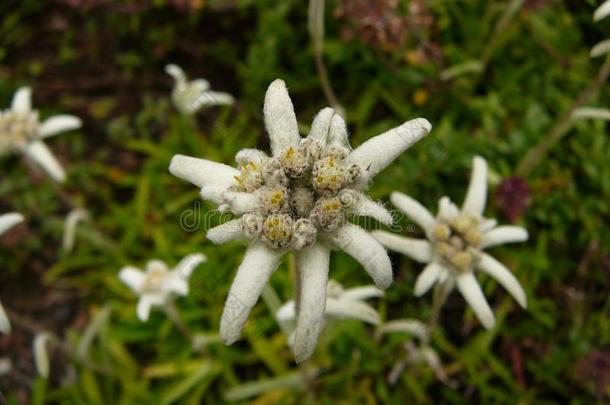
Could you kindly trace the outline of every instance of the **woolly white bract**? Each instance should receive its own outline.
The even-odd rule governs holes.
[[[6,232],[9,229],[22,222],[24,219],[22,215],[17,213],[9,213],[7,214],[0,215],[0,236]],[[3,308],[0,302],[0,332],[7,334],[11,332],[11,325],[7,315]]]
[[[199,109],[203,107],[218,105],[232,105],[235,99],[228,93],[211,91],[209,82],[204,79],[197,79],[189,81],[181,68],[174,64],[170,64],[165,67],[166,72],[175,79],[175,84],[172,93],[172,101],[177,110],[183,114],[187,115],[195,113]]]
[[[482,157],[474,157],[473,169],[467,194],[461,209],[451,202],[448,197],[441,198],[436,218],[416,200],[395,191],[391,197],[392,203],[405,213],[425,231],[428,241],[402,237],[383,231],[375,231],[374,235],[386,248],[405,254],[418,261],[428,264],[416,280],[415,295],[420,296],[427,292],[435,283],[440,283],[450,290],[456,285],[483,325],[488,329],[493,328],[495,321],[493,313],[483,294],[474,274],[475,269],[486,273],[498,281],[515,299],[522,307],[526,308],[526,295],[518,281],[506,267],[491,256],[485,253],[483,249],[501,244],[525,241],[528,237],[527,230],[517,226],[498,226],[495,220],[483,218],[487,191],[487,163]]]
[[[137,312],[138,318],[142,321],[148,320],[151,307],[165,307],[175,295],[186,296],[189,290],[188,285],[188,280],[196,266],[207,260],[204,254],[193,254],[187,256],[171,271],[165,263],[159,260],[152,260],[148,262],[144,272],[138,269],[130,266],[124,267],[119,274],[120,279],[135,292],[140,296],[137,308]]]
[[[264,106],[264,119],[270,139],[272,155],[253,149],[243,149],[236,156],[237,168],[211,161],[178,155],[174,156],[169,169],[171,173],[200,187],[202,198],[215,202],[221,209],[240,217],[208,231],[207,236],[213,243],[223,243],[233,240],[248,241],[249,246],[230,289],[221,320],[220,335],[229,345],[239,338],[249,313],[257,301],[266,283],[286,252],[295,250],[297,271],[297,296],[299,300],[294,348],[295,360],[299,362],[311,357],[320,332],[325,309],[330,250],[334,248],[343,250],[360,262],[379,288],[387,288],[392,280],[391,263],[384,248],[362,228],[346,221],[348,215],[369,216],[389,225],[392,221],[391,213],[361,192],[372,178],[387,166],[400,154],[428,133],[432,127],[426,119],[415,119],[367,141],[352,151],[344,120],[330,108],[322,109],[314,119],[308,137],[302,138],[299,134],[295,112],[284,82],[276,79],[267,89]]]
[[[0,112],[0,155],[11,153],[22,153],[37,164],[55,180],[62,183],[66,178],[64,170],[42,140],[69,130],[81,128],[81,120],[77,117],[70,115],[57,115],[40,122],[38,111],[32,109],[31,100],[31,88],[22,86],[14,95],[10,109]]]

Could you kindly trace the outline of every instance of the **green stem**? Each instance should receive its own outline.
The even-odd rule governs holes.
[[[331,86],[324,60],[323,55],[324,23],[324,14],[325,0],[310,0],[309,7],[309,29],[314,48],[314,56],[316,68],[324,94],[329,104],[342,115],[344,115],[343,109],[339,103]]]
[[[610,54],[600,69],[595,79],[574,101],[568,110],[561,115],[549,131],[539,142],[535,147],[531,148],[518,165],[515,174],[521,177],[527,176],[542,160],[553,146],[562,139],[571,127],[572,123],[572,115],[574,111],[589,101],[592,97],[608,79],[610,75]]]

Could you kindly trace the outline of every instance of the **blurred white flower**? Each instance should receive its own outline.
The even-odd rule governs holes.
[[[606,0],[595,10],[593,18],[595,22],[597,22],[605,18],[610,15],[610,0]]]
[[[74,246],[75,239],[76,233],[76,228],[79,222],[89,219],[89,213],[85,209],[77,208],[70,211],[66,217],[64,223],[64,232],[62,244],[64,252],[71,252]]]
[[[50,366],[50,362],[49,355],[47,349],[47,345],[55,339],[54,335],[48,332],[42,332],[36,334],[33,343],[33,352],[35,364],[37,371],[41,377],[45,378],[45,379],[49,377]]]
[[[594,58],[605,55],[610,53],[610,39],[606,39],[599,42],[591,49],[590,53],[590,57]],[[598,22],[604,19],[610,15],[610,0],[606,0],[596,9],[593,16],[593,21]]]
[[[430,337],[430,331],[428,327],[420,321],[416,319],[402,319],[384,323],[380,325],[377,331],[379,336],[389,333],[406,333],[416,338],[416,344],[410,339],[403,344],[406,351],[406,357],[397,362],[391,371],[388,377],[389,384],[395,384],[403,370],[408,365],[413,365],[425,364],[433,370],[437,379],[450,386],[454,386],[454,382],[450,380],[444,370],[439,357],[435,350],[429,345]]]
[[[144,272],[138,269],[130,266],[124,267],[119,274],[119,278],[128,286],[140,296],[137,308],[137,312],[138,318],[142,321],[148,321],[150,310],[152,306],[161,307],[165,307],[175,295],[186,296],[189,290],[188,284],[188,280],[196,266],[207,260],[204,254],[192,254],[187,256],[171,271],[165,263],[159,260],[152,260],[148,262]]]
[[[384,292],[373,286],[367,286],[345,289],[335,280],[329,280],[327,288],[325,315],[327,318],[346,319],[354,319],[374,325],[378,325],[380,321],[380,317],[377,311],[363,301],[367,299],[382,297]],[[280,307],[276,313],[277,322],[292,323],[296,320],[295,300],[290,300]],[[294,333],[289,336],[289,343],[293,345]],[[313,353],[316,341],[309,341],[314,347],[310,349]]]
[[[7,214],[0,215],[0,236],[6,232],[7,230],[20,223],[24,220],[23,215],[16,213],[9,213]],[[0,304],[0,332],[7,334],[11,332],[11,325],[7,315],[1,303]]]
[[[239,338],[249,313],[257,301],[266,283],[286,252],[295,251],[300,299],[294,347],[296,361],[300,362],[310,357],[320,332],[324,314],[330,252],[332,248],[344,250],[362,264],[379,288],[386,289],[392,281],[392,268],[387,252],[368,232],[346,220],[348,214],[372,217],[386,224],[393,222],[390,213],[362,192],[372,178],[387,166],[398,156],[430,131],[432,125],[425,119],[415,119],[369,140],[354,150],[350,148],[345,121],[329,107],[317,113],[307,138],[301,138],[293,106],[284,82],[276,79],[267,89],[264,107],[264,118],[271,145],[272,157],[256,149],[242,149],[236,156],[239,169],[211,161],[178,155],[174,156],[169,169],[171,173],[200,187],[202,198],[218,203],[220,210],[229,211],[240,217],[209,230],[206,236],[214,243],[242,240],[249,242],[249,246],[229,292],[220,325],[220,335],[228,345]]]
[[[10,109],[0,112],[0,155],[11,153],[22,153],[37,164],[55,180],[62,183],[65,179],[65,171],[42,140],[63,132],[81,127],[81,120],[77,117],[70,115],[57,115],[40,122],[38,111],[32,109],[31,100],[31,88],[22,86],[14,95]]]
[[[482,251],[486,248],[507,243],[527,241],[528,233],[524,228],[516,226],[498,226],[495,220],[487,219],[482,216],[485,207],[487,188],[487,163],[482,157],[474,157],[473,169],[467,194],[461,210],[446,197],[441,198],[436,219],[428,210],[415,200],[401,193],[394,192],[391,197],[392,203],[411,218],[425,231],[428,241],[403,237],[383,231],[374,231],[374,236],[387,248],[407,255],[417,261],[428,264],[416,280],[415,295],[420,296],[427,292],[435,283],[443,283],[448,291],[456,284],[459,290],[484,326],[489,329],[493,328],[495,321],[493,313],[486,300],[474,274],[474,270],[482,271],[497,280],[516,300],[522,307],[526,308],[526,295],[518,281],[508,269],[493,257]]]
[[[234,102],[234,97],[227,93],[211,91],[209,82],[204,79],[196,79],[189,82],[184,72],[180,67],[174,64],[168,64],[165,68],[166,72],[175,79],[175,84],[172,93],[172,101],[177,110],[183,114],[187,115],[192,114],[202,107],[218,105],[232,105]]]

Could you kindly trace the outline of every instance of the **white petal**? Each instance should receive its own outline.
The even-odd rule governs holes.
[[[426,120],[422,118],[418,118],[407,122],[402,125],[370,139],[358,147],[347,157],[347,161],[352,164],[358,164],[364,171],[361,182],[366,183],[385,168],[403,152],[430,132],[431,128],[431,124]]]
[[[235,176],[239,175],[239,171],[227,165],[203,159],[195,158],[182,155],[175,155],[172,159],[169,168],[170,173],[178,177],[188,181],[201,188],[208,184],[227,188],[235,183]]]
[[[245,165],[251,162],[258,164],[260,164],[269,157],[263,152],[257,149],[244,148],[239,151],[236,155],[235,160],[239,165]]]
[[[4,234],[7,230],[20,223],[24,220],[23,214],[15,213],[9,213],[7,214],[0,215],[0,235]]]
[[[343,292],[340,297],[341,299],[352,300],[365,300],[371,298],[376,298],[383,297],[384,292],[374,286],[362,286],[364,287],[359,287],[348,289]]]
[[[4,333],[5,334],[9,334],[11,331],[11,325],[8,317],[1,303],[0,304],[0,332]]]
[[[609,53],[610,53],[610,39],[606,39],[601,41],[595,45],[594,45],[590,51],[590,58],[594,58],[605,55]]]
[[[57,134],[63,132],[75,129],[80,128],[82,124],[80,118],[70,115],[58,115],[49,118],[43,122],[39,128],[38,133],[41,138],[49,137]]]
[[[597,22],[605,18],[609,15],[610,15],[610,0],[607,0],[599,6],[595,11],[593,17],[594,21]]]
[[[272,249],[260,242],[254,242],[248,248],[231,286],[227,297],[220,324],[220,336],[226,344],[231,344],[239,338],[243,327],[251,310],[256,303],[269,278],[278,265],[284,250]]]
[[[177,65],[173,64],[169,64],[165,66],[165,71],[170,75],[178,82],[183,84],[186,83],[186,76],[183,70]]]
[[[315,140],[321,143],[322,145],[326,145],[328,138],[332,119],[334,118],[335,112],[332,108],[326,107],[317,114],[314,119],[309,133],[307,139]]]
[[[446,196],[444,196],[439,199],[438,208],[438,215],[439,219],[442,219],[446,221],[450,221],[454,218],[459,214],[459,210],[455,204]]]
[[[520,284],[509,269],[497,260],[488,254],[482,253],[479,260],[476,265],[478,269],[486,273],[495,279],[499,283],[511,294],[521,307],[526,308],[527,306],[527,300],[525,292]]]
[[[427,232],[435,225],[436,221],[432,214],[424,206],[414,199],[400,192],[393,192],[390,197],[391,202],[408,216],[424,230]]]
[[[385,247],[390,250],[406,255],[419,262],[426,263],[430,262],[432,259],[432,249],[430,243],[425,240],[404,237],[385,231],[374,231],[370,234],[381,243]]]
[[[145,279],[145,273],[135,267],[127,266],[120,270],[119,279],[129,287],[136,292],[140,291],[144,283]]]
[[[276,319],[280,322],[287,322],[296,320],[296,315],[295,304],[294,300],[290,300],[280,307],[276,313]]]
[[[183,279],[187,279],[191,276],[194,269],[200,264],[207,261],[207,257],[203,254],[198,253],[194,254],[191,254],[183,258],[174,269],[174,272],[179,275]]]
[[[31,101],[31,87],[20,87],[16,92],[13,97],[11,107],[12,112],[24,113],[28,113],[32,110]]]
[[[81,208],[74,208],[66,217],[64,223],[64,233],[62,243],[62,247],[64,251],[69,252],[73,250],[75,239],[76,233],[76,229],[79,222],[86,220],[89,216],[88,212]]]
[[[162,287],[165,292],[169,294],[174,293],[178,295],[184,296],[188,295],[189,287],[188,283],[188,279],[179,273],[173,272],[167,278]]]
[[[200,79],[195,79],[189,82],[188,84],[191,89],[193,94],[202,93],[207,91],[210,87],[210,83],[206,79],[198,78]]]
[[[193,106],[196,109],[202,107],[218,105],[230,105],[234,104],[234,100],[233,96],[225,92],[206,91],[202,94],[194,101]]]
[[[44,378],[48,378],[50,366],[49,365],[49,358],[47,350],[47,343],[51,341],[52,335],[48,332],[37,333],[33,342],[33,351],[36,368],[40,376]]]
[[[336,145],[344,147],[351,151],[351,148],[348,137],[348,133],[345,121],[339,114],[335,114],[332,119],[330,129],[328,143],[330,145]]]
[[[27,156],[49,174],[51,178],[58,182],[63,182],[66,176],[64,170],[51,152],[42,141],[35,141],[28,144],[24,151]]]
[[[419,297],[425,294],[437,281],[442,270],[442,266],[436,262],[432,262],[425,267],[418,277],[415,285],[414,292],[415,296]]]
[[[311,357],[315,350],[319,336],[323,326],[329,266],[330,250],[322,244],[317,243],[295,254],[297,274],[300,290],[297,297],[299,302],[293,350],[296,362],[300,363]]]
[[[393,276],[391,263],[386,251],[382,245],[367,232],[363,229],[355,225],[349,223],[339,228],[336,232],[328,235],[328,239],[338,248],[344,251],[358,261],[364,268],[374,281],[377,287],[384,289],[388,288],[392,281]]]
[[[522,242],[528,240],[528,233],[526,229],[518,226],[501,226],[484,233],[480,248],[483,248],[510,243]]]
[[[488,173],[487,162],[482,157],[476,156],[473,160],[473,166],[468,189],[462,208],[463,211],[477,216],[481,216],[485,207],[487,196],[487,171]]]
[[[495,324],[495,320],[494,315],[477,281],[472,272],[469,271],[462,274],[458,275],[456,279],[458,288],[465,299],[470,306],[471,307],[483,326],[487,329],[492,329]]]
[[[264,111],[265,123],[270,139],[272,154],[276,156],[289,146],[296,147],[300,141],[300,136],[298,130],[298,125],[292,102],[290,98],[284,81],[278,79],[271,83],[267,90],[264,105]]]
[[[386,322],[379,327],[378,333],[382,334],[398,332],[402,332],[411,334],[423,340],[426,340],[428,335],[428,329],[426,325],[420,321],[416,319],[401,319],[403,320],[398,320]]]
[[[258,195],[254,193],[238,192],[226,192],[225,195],[225,201],[229,206],[231,211],[236,215],[240,215],[249,212],[254,211],[259,209],[260,203]]]
[[[200,195],[202,199],[207,201],[211,201],[219,205],[224,204],[224,197],[228,187],[231,186],[223,185],[207,184],[201,187]],[[228,204],[227,206],[226,206],[228,211]]]
[[[362,302],[358,301],[328,298],[326,304],[326,313],[330,316],[340,318],[348,318],[355,319],[375,325],[380,324],[380,317],[377,311],[370,306]]]
[[[164,305],[166,300],[166,296],[162,294],[157,293],[155,294],[146,294],[142,295],[138,302],[137,307],[137,315],[141,322],[146,322],[149,318],[150,310],[152,306],[160,306]]]
[[[238,218],[217,226],[207,231],[206,237],[215,244],[221,244],[226,243],[230,241],[241,239],[245,236],[243,231],[241,218]]]
[[[347,208],[352,210],[353,213],[358,216],[364,216],[373,218],[387,226],[392,226],[393,220],[391,213],[381,204],[374,201],[364,194],[358,193],[357,194],[352,205],[348,205]]]

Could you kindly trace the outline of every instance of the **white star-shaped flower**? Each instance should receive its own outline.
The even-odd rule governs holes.
[[[486,204],[487,184],[487,163],[482,157],[474,157],[473,169],[467,194],[461,209],[451,202],[448,197],[441,198],[436,218],[417,201],[399,192],[394,192],[391,196],[392,203],[405,213],[425,231],[428,241],[403,237],[383,231],[375,231],[374,236],[388,249],[402,253],[420,262],[428,264],[417,279],[415,287],[415,296],[422,296],[436,283],[445,283],[449,291],[456,285],[483,325],[489,329],[493,328],[495,321],[493,313],[485,298],[474,274],[475,270],[482,271],[497,280],[516,300],[522,307],[526,308],[526,295],[518,281],[504,265],[482,250],[486,248],[507,243],[521,242],[527,240],[528,234],[524,228],[516,226],[497,226],[496,221],[484,218],[483,213]]]
[[[9,229],[22,222],[24,219],[22,215],[17,213],[9,213],[7,214],[0,215],[0,236],[6,232]],[[7,334],[11,332],[11,327],[10,322],[7,315],[3,308],[0,302],[0,332]]]
[[[211,91],[209,82],[204,79],[197,79],[189,81],[184,72],[180,67],[174,64],[170,64],[165,67],[166,72],[175,79],[175,84],[172,93],[172,101],[177,110],[183,114],[188,115],[195,113],[199,108],[217,105],[232,105],[234,102],[234,97],[227,93]]]
[[[187,296],[189,289],[188,284],[188,280],[196,266],[207,260],[204,254],[194,254],[186,256],[172,271],[164,262],[157,260],[151,260],[146,265],[145,272],[130,266],[122,268],[119,274],[119,278],[135,292],[140,296],[137,308],[137,312],[138,318],[142,321],[148,320],[151,307],[165,307],[174,296]]]
[[[432,127],[426,119],[415,119],[367,141],[353,151],[350,146],[344,120],[329,107],[317,113],[306,139],[300,136],[293,106],[284,82],[276,79],[267,89],[264,106],[264,118],[271,145],[272,156],[255,149],[242,149],[236,156],[239,169],[207,160],[175,155],[169,169],[171,173],[200,187],[202,198],[218,203],[220,210],[230,211],[239,218],[209,230],[206,236],[216,244],[240,239],[250,243],[230,289],[221,321],[220,335],[228,345],[239,338],[245,322],[269,278],[285,253],[295,250],[299,304],[294,350],[297,363],[311,357],[323,321],[331,248],[342,249],[360,262],[379,288],[386,289],[392,281],[392,268],[387,252],[368,232],[346,220],[348,214],[372,217],[386,224],[392,223],[392,217],[386,209],[362,193],[369,181],[404,151],[427,134]]]
[[[62,114],[51,117],[40,123],[38,111],[32,109],[31,100],[31,88],[22,86],[14,95],[10,109],[0,112],[0,155],[11,153],[22,153],[37,164],[55,180],[62,183],[66,178],[64,170],[43,141],[45,139],[63,132],[81,127],[81,120],[75,116]]]

